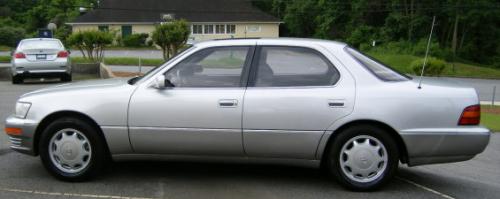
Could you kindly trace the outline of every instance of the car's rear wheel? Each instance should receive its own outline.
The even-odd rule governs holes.
[[[106,160],[106,152],[104,140],[101,139],[96,128],[89,124],[79,119],[73,118],[62,118],[51,123],[42,133],[39,146],[40,157],[46,169],[54,176],[59,179],[66,181],[81,181],[86,180],[96,175],[104,167]]]
[[[72,75],[70,74],[65,74],[61,76],[61,81],[66,82],[71,82],[72,80]]]
[[[23,77],[19,75],[14,75],[16,76],[12,76],[12,83],[15,84],[19,84],[23,82]]]
[[[360,125],[347,128],[334,137],[333,143],[330,146],[327,157],[327,169],[337,180],[340,183],[347,188],[358,191],[369,191],[378,189],[391,180],[397,171],[398,163],[398,152],[396,143],[388,133],[381,128],[370,125]]]

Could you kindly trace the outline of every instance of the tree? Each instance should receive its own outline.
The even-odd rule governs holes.
[[[103,60],[104,54],[103,55],[104,50],[107,45],[112,44],[114,36],[113,33],[91,30],[93,31],[86,31],[74,33],[68,37],[67,42],[70,46],[74,46],[78,48],[82,53],[83,57],[95,62],[100,62]]]
[[[5,26],[4,27],[0,27],[0,45],[2,45],[10,47],[16,47],[19,41],[23,39],[25,37],[25,33],[24,29],[20,28]]]
[[[175,20],[157,26],[153,32],[152,37],[153,41],[161,48],[163,52],[163,56],[164,60],[168,60],[172,56],[176,54],[181,47],[185,45],[189,37],[190,33],[190,29],[186,20]]]

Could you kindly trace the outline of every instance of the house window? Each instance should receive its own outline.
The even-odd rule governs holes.
[[[203,26],[201,25],[192,25],[192,34],[203,34]]]
[[[227,25],[226,30],[227,32],[225,33],[230,34],[235,34],[235,25]]]
[[[214,25],[210,24],[208,25],[204,25],[204,33],[207,34],[213,34],[214,32]]]
[[[98,30],[104,32],[108,32],[109,31],[109,27],[105,25],[101,25],[103,26],[98,26]]]
[[[261,26],[257,25],[253,25],[245,27],[247,28],[247,32],[261,32]]]
[[[122,34],[122,38],[123,38],[132,34],[132,26],[122,26],[121,29]]]
[[[215,27],[216,31],[216,34],[225,34],[225,25],[216,25],[216,29]]]

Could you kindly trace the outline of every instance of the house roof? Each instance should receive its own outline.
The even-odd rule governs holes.
[[[252,6],[251,1],[247,0],[139,0],[101,0],[97,9],[92,10],[85,14],[78,17],[70,24],[89,23],[157,23],[163,21],[162,16],[166,14],[173,14],[176,19],[185,19],[191,22],[271,22],[280,23],[278,19]]]

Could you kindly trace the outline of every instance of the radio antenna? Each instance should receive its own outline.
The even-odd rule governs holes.
[[[425,69],[426,64],[427,64],[429,49],[430,49],[430,45],[432,37],[433,31],[435,25],[435,21],[436,17],[434,15],[433,18],[432,24],[431,28],[431,31],[428,40],[426,51],[423,64],[419,82],[418,89],[421,89],[422,81]]]

